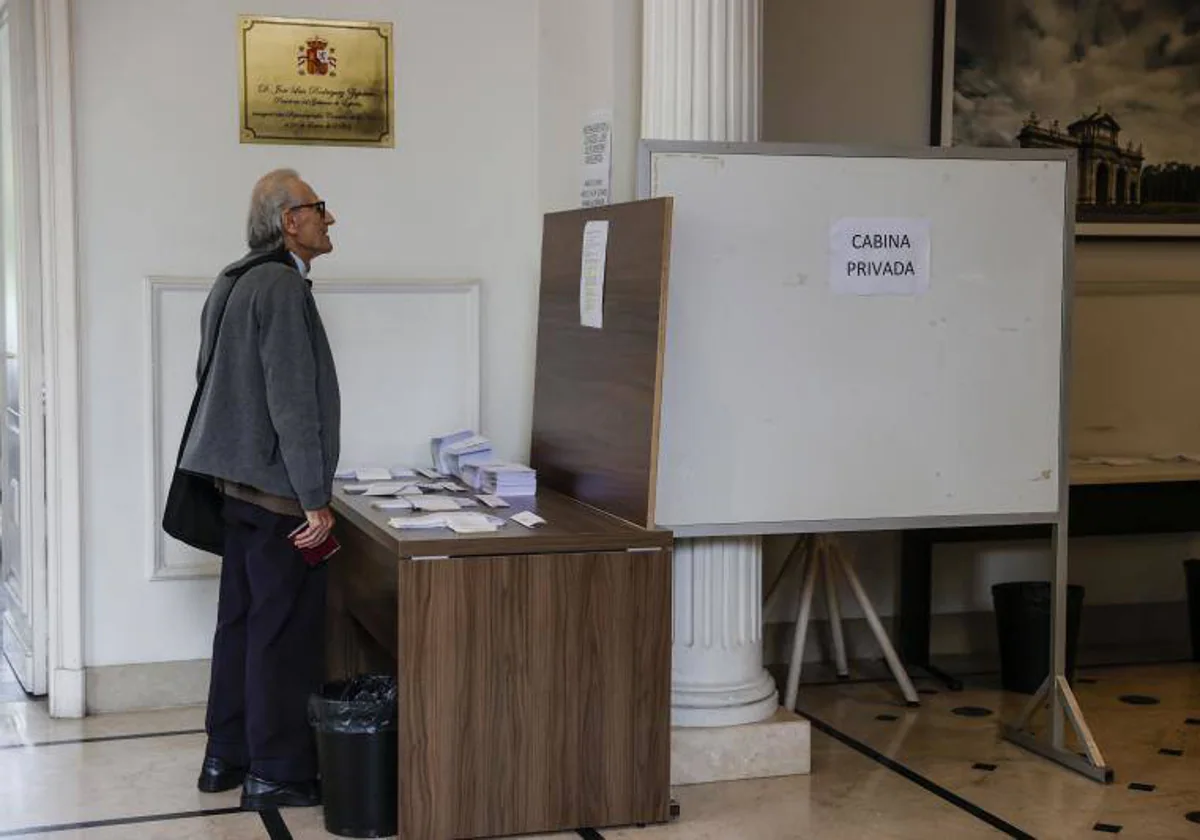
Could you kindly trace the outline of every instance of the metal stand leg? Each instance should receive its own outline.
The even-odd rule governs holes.
[[[902,661],[909,670],[923,670],[951,691],[961,691],[964,685],[960,680],[931,665],[930,642],[932,611],[932,566],[933,542],[928,533],[921,531],[905,531],[902,536],[899,588],[899,609],[896,616],[896,641]]]
[[[1087,725],[1077,701],[1065,677],[1048,677],[1031,702],[1014,724],[1001,724],[1001,730],[1004,738],[1024,748],[1095,780],[1107,784],[1114,780],[1114,770],[1106,765],[1100,749]],[[1082,757],[1065,748],[1061,730],[1047,742],[1044,736],[1038,736],[1028,727],[1030,720],[1038,709],[1057,705],[1060,716],[1064,710],[1086,752],[1086,757]],[[1052,689],[1053,697],[1047,697]]]
[[[1003,738],[1099,782],[1112,783],[1114,776],[1112,768],[1106,765],[1101,751],[1090,730],[1065,675],[1067,563],[1067,535],[1062,524],[1055,527],[1055,568],[1053,588],[1051,673],[1014,724],[1001,724]],[[1048,744],[1044,735],[1039,737],[1028,728],[1031,719],[1038,710],[1050,706],[1050,736]],[[1069,721],[1085,751],[1085,758],[1065,748],[1063,716]]]
[[[928,663],[922,666],[916,666],[927,673],[934,679],[943,684],[950,691],[962,691],[964,686],[963,682],[959,679]]]
[[[914,707],[920,705],[917,693],[909,677],[899,659],[876,612],[851,565],[841,553],[841,551],[830,552],[839,564],[854,594],[883,653],[893,675],[899,685],[908,705]]]

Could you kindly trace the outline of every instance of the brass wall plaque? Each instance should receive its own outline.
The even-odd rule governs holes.
[[[239,19],[239,60],[240,136],[242,143],[342,145],[394,147],[394,133],[392,23],[283,18],[241,15]]]

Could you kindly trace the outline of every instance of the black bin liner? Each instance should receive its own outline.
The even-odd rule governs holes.
[[[397,835],[398,791],[397,760],[397,682],[394,677],[383,675],[362,675],[352,679],[326,684],[319,695],[310,696],[308,708],[309,723],[315,730],[321,776],[325,829],[336,836],[370,838]]]
[[[1034,694],[1048,676],[1050,668],[1051,613],[1053,592],[1049,582],[1021,581],[995,584],[992,589],[1001,665],[1001,682],[1004,690],[1028,694]],[[1070,682],[1074,674],[1084,588],[1078,585],[1068,585],[1067,590],[1066,649],[1065,674]]]

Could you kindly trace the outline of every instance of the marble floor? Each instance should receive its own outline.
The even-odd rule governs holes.
[[[1024,697],[1004,694],[987,677],[973,678],[963,692],[926,693],[921,709],[904,709],[893,686],[882,682],[803,686],[801,709],[813,719],[813,775],[679,788],[673,792],[682,809],[680,819],[664,826],[585,832],[583,836],[635,840],[786,840],[790,838],[939,838],[943,840],[998,836],[1053,838],[1099,837],[1115,831],[1125,838],[1200,838],[1200,825],[1184,816],[1200,809],[1200,663],[1088,670],[1077,686],[1082,705],[1117,779],[1110,785],[1100,785],[996,738],[996,722],[1020,708]],[[48,718],[44,703],[23,698],[0,700],[0,838],[164,838],[325,838],[320,809],[291,809],[280,812],[285,828],[270,832],[260,816],[237,811],[237,792],[208,796],[195,790],[195,774],[203,751],[202,710],[196,708],[59,721]],[[962,717],[953,710],[968,706],[990,711],[984,717]],[[1152,698],[1155,703],[1129,704],[1130,693]],[[934,682],[917,682],[926,691],[936,690]],[[1130,783],[1154,787],[1150,790],[1130,790]]]

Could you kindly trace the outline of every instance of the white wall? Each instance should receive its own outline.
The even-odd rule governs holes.
[[[314,278],[478,278],[482,279],[483,427],[507,457],[525,457],[528,442],[536,310],[538,213],[538,0],[259,0],[252,9],[258,14],[388,20],[396,24],[396,148],[390,150],[238,145],[236,16],[248,8],[231,0],[165,3],[158,0],[78,0],[73,5],[83,377],[85,610],[87,666],[207,658],[216,604],[216,580],[149,582],[144,534],[156,517],[147,485],[145,401],[149,382],[143,292],[147,275],[209,277],[243,252],[243,223],[250,188],[257,175],[280,165],[294,166],[315,185],[337,217],[334,253],[316,263]],[[380,387],[387,387],[387,365],[380,363]]]
[[[147,275],[210,276],[240,253],[247,193],[256,176],[279,165],[295,165],[331,203],[336,251],[316,264],[315,277],[392,278],[479,277],[483,283],[483,427],[506,455],[527,455],[535,330],[541,212],[578,204],[581,119],[595,108],[612,108],[615,122],[613,198],[632,199],[640,108],[640,1],[630,0],[260,0],[254,13],[391,20],[396,25],[397,147],[389,150],[238,145],[235,16],[247,9],[228,0],[183,3],[148,0],[75,0],[73,12],[83,353],[86,657],[88,666],[207,658],[216,604],[216,580],[149,582],[145,531],[157,518],[145,480],[145,398],[149,387],[143,293]],[[766,0],[764,140],[925,143],[928,122],[932,0]],[[1088,585],[1090,602],[1179,600],[1179,560],[1200,542],[1183,538],[1079,542],[1074,551],[1072,577]],[[987,608],[991,581],[1042,574],[1048,558],[1039,546],[952,547],[939,550],[934,599],[939,613]],[[894,600],[895,534],[858,538],[864,581],[886,614]],[[1165,269],[1153,246],[1118,244],[1104,251],[1103,272],[1137,277],[1150,270],[1177,271],[1196,251],[1177,248]],[[787,542],[772,540],[773,563]]]
[[[539,206],[544,213],[579,207],[582,151],[581,127],[592,112],[607,109],[613,116],[613,132],[611,197],[614,202],[633,200],[635,192],[637,140],[640,134],[641,0],[539,0]]]
[[[763,140],[770,141],[925,145],[928,136],[934,0],[764,0]]]
[[[765,141],[927,145],[929,134],[934,0],[764,0],[764,136]],[[1182,560],[1200,550],[1200,539],[1192,535],[1072,541],[1071,580],[1086,586],[1088,604],[1173,602],[1184,599]],[[951,613],[991,609],[990,584],[1011,579],[1046,578],[1051,567],[1047,547],[1035,543],[997,546],[945,545],[935,553],[934,612]],[[1193,276],[1199,250],[1194,243],[1171,244],[1107,242],[1078,245],[1076,283],[1128,280],[1164,281]],[[865,586],[883,615],[893,613],[899,542],[895,534],[874,534],[853,539]],[[767,581],[791,544],[785,539],[768,541]],[[777,621],[789,618],[785,610],[766,619]]]

